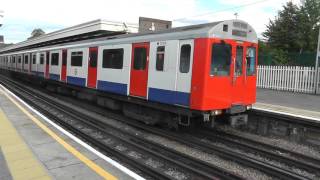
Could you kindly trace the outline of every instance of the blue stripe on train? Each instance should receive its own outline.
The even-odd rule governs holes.
[[[159,89],[155,88],[149,88],[148,95],[148,99],[152,101],[155,101],[168,104],[177,104],[187,106],[189,106],[190,100],[190,94],[188,93],[175,91]]]
[[[102,90],[100,91],[105,91],[114,93],[123,95],[127,95],[127,84],[117,83],[105,81],[98,80],[97,85],[97,89]]]
[[[76,85],[79,86],[85,86],[86,84],[86,78],[82,78],[78,77],[67,76],[67,83],[70,84]]]
[[[60,75],[56,74],[50,74],[50,79],[53,80],[60,81]]]

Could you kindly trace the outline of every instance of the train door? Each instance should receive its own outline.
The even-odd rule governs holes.
[[[96,88],[97,76],[97,68],[98,52],[98,48],[96,47],[90,47],[89,50],[88,71],[88,74],[87,87],[92,88]]]
[[[131,65],[130,86],[130,95],[142,97],[146,98],[147,94],[148,74],[149,53],[150,45],[149,43],[137,43],[132,45],[132,54]]]
[[[175,103],[178,104],[182,105],[189,106],[190,100],[191,83],[192,69],[193,60],[194,42],[193,40],[182,40],[180,41],[179,50],[178,66],[177,70],[176,91]]]
[[[245,95],[245,82],[246,84],[245,77],[245,68],[244,64],[245,60],[245,49],[243,45],[238,43],[236,44],[234,44],[232,52],[233,56],[233,63],[232,61],[233,66],[231,75],[232,85],[232,97],[231,95],[232,100],[232,104],[236,104],[235,105],[244,103]]]
[[[62,52],[62,58],[61,73],[61,81],[66,82],[66,78],[67,64],[67,49],[63,49]]]
[[[46,61],[45,66],[45,78],[49,78],[49,60],[50,54],[48,50],[46,53],[46,59],[45,63]]]

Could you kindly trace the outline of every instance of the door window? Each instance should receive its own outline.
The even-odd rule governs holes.
[[[246,66],[247,70],[247,76],[251,76],[255,74],[255,70],[256,58],[256,48],[254,47],[248,47],[247,50],[246,54],[247,68]]]
[[[137,47],[139,48],[134,48],[134,70],[145,70],[146,66],[147,58],[147,49],[143,47]]]
[[[244,55],[243,51],[243,47],[241,46],[237,46],[236,53],[235,71],[235,76],[239,76],[242,75],[242,71],[243,59],[243,55]]]
[[[219,43],[221,44],[213,44],[212,47],[211,64],[211,68],[210,75],[217,76],[226,76],[230,75],[231,54],[231,45],[223,43]]]
[[[179,67],[180,73],[188,73],[190,68],[191,51],[191,45],[187,44],[181,46],[180,55],[180,65]]]
[[[90,52],[90,57],[89,66],[92,67],[97,67],[97,51],[95,50],[91,51]]]

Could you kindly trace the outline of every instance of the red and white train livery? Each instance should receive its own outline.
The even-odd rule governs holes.
[[[40,81],[55,84],[61,87],[65,87],[78,91],[85,90],[96,95],[99,103],[108,107],[121,110],[126,114],[149,123],[156,123],[164,120],[169,121],[175,121],[181,124],[188,125],[194,119],[206,121],[210,121],[216,116],[221,114],[238,115],[246,111],[256,101],[256,82],[257,48],[258,41],[256,33],[250,25],[240,20],[228,20],[212,23],[175,28],[167,30],[148,33],[140,33],[126,34],[86,40],[28,49],[14,50],[7,52],[0,52],[1,68],[25,76],[36,78]]]

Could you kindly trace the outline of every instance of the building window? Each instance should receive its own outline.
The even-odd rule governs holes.
[[[219,76],[226,76],[230,75],[230,71],[231,57],[231,45],[223,43],[219,44],[213,44],[212,47],[211,64],[211,68],[210,75]]]
[[[102,67],[105,68],[118,69],[122,69],[123,67],[123,56],[124,50],[122,49],[106,49],[104,50],[103,51],[103,62]]]
[[[32,55],[32,64],[36,64],[36,55],[34,55],[36,54]]]
[[[246,66],[247,70],[247,76],[250,76],[255,75],[255,71],[256,57],[256,48],[254,47],[248,47],[247,50],[246,54],[247,68]]]
[[[187,44],[181,46],[180,57],[180,65],[179,67],[180,73],[188,73],[190,68],[191,51],[191,45]]]
[[[157,46],[156,61],[156,70],[159,71],[164,71],[164,64],[165,50],[165,46],[159,46],[158,48]]]
[[[134,49],[134,70],[145,70],[147,61],[147,49],[143,47],[139,47]]]
[[[40,54],[40,64],[43,65],[44,63],[44,59],[45,55],[44,54]]]
[[[82,66],[83,56],[83,52],[81,51],[77,51],[79,52],[72,52],[71,55],[71,66],[75,66],[80,67]]]
[[[51,65],[56,66],[60,65],[59,64],[59,53],[52,53],[51,56]]]

